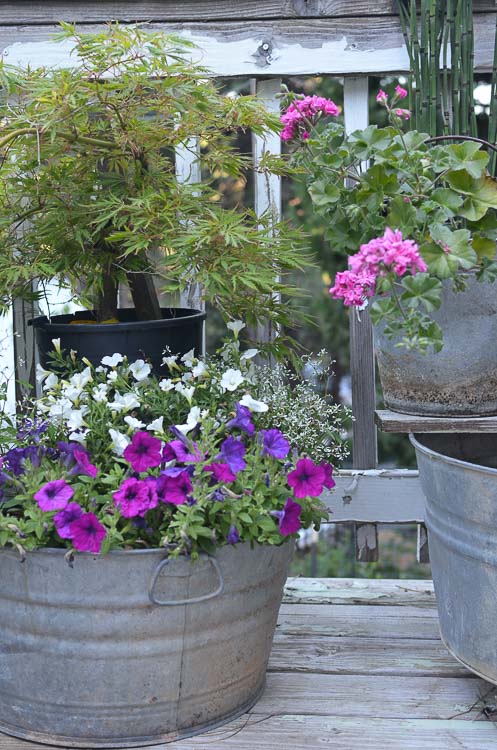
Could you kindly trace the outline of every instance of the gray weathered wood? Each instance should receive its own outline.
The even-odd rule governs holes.
[[[288,603],[299,603],[356,604],[431,607],[435,606],[435,595],[432,580],[426,580],[329,579],[289,578],[285,586],[284,601]]]
[[[181,34],[197,43],[203,51],[196,54],[213,74],[224,76],[268,76],[318,74],[355,75],[409,70],[409,61],[398,20],[390,16],[371,16],[359,18],[311,18],[259,21],[184,23],[165,22],[150,24],[150,30],[159,29]],[[14,63],[31,61],[33,65],[73,64],[74,58],[69,56],[69,50],[59,46],[47,47],[46,41],[57,29],[56,25],[30,26],[17,24],[0,26],[0,51],[7,49],[8,61]],[[479,13],[474,16],[475,36],[475,64],[478,70],[492,70],[495,17],[492,13]],[[81,33],[97,30],[100,25],[80,24]],[[43,45],[32,44],[43,41]]]
[[[20,400],[24,396],[33,393],[36,384],[35,375],[35,345],[33,328],[27,324],[29,320],[35,317],[34,303],[21,300],[14,300],[13,309],[14,348],[15,364],[15,384],[16,400]]]
[[[430,562],[427,530],[425,524],[418,524],[417,529],[417,559],[419,563],[428,563]]]
[[[377,425],[383,432],[396,433],[447,433],[451,432],[458,433],[497,433],[497,416],[483,417],[434,417],[410,415],[400,413],[389,410],[376,410],[375,415],[375,421]]]

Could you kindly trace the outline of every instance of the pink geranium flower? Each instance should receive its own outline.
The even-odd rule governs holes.
[[[398,108],[394,110],[395,114],[402,119],[406,120],[410,120],[411,114],[410,110],[399,108]]]
[[[408,96],[408,91],[399,85],[398,84],[395,88],[395,93],[397,98],[399,99],[403,99]]]
[[[382,104],[386,104],[388,100],[388,96],[386,92],[385,91],[380,89],[377,94],[376,99],[376,101]]]
[[[147,511],[157,506],[158,502],[156,489],[154,483],[134,478],[129,478],[123,482],[119,490],[113,493],[114,504],[119,508],[122,515],[126,518],[133,518],[137,516],[144,516]]]
[[[301,504],[296,503],[290,498],[288,498],[282,511],[270,511],[271,515],[277,517],[281,534],[284,536],[290,535],[297,532],[301,528],[300,517],[302,510]]]
[[[289,141],[299,136],[305,140],[309,138],[308,123],[314,124],[320,116],[337,116],[340,112],[340,108],[332,101],[328,99],[315,95],[313,96],[307,96],[302,99],[297,99],[291,103],[285,112],[281,117],[281,121],[285,127],[281,131],[280,136],[283,141]]]
[[[97,553],[101,550],[102,544],[107,532],[105,528],[93,513],[87,513],[82,515],[72,522],[70,526],[70,532],[74,548],[79,551]]]
[[[134,434],[131,444],[127,446],[123,453],[124,458],[131,464],[133,471],[140,473],[152,468],[159,466],[162,461],[161,448],[161,441],[148,433],[149,432],[139,431]]]
[[[72,487],[63,479],[48,482],[43,486],[34,494],[34,498],[37,502],[42,511],[51,511],[64,509],[75,492]]]
[[[290,472],[287,479],[289,486],[293,488],[294,496],[298,498],[313,497],[319,496],[322,492],[326,476],[325,469],[321,466],[315,464],[310,458],[303,458],[298,460],[296,467],[292,472]]]

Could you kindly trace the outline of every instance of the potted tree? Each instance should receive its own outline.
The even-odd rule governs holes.
[[[239,350],[239,322],[232,323],[234,336],[214,358],[168,357],[169,378],[154,377],[145,361],[129,361],[117,352],[94,368],[59,350],[51,361],[55,372],[46,372],[43,393],[16,431],[6,428],[2,435],[0,527],[0,732],[67,747],[132,747],[189,736],[245,712],[260,696],[280,601],[295,538],[299,528],[318,526],[326,513],[318,495],[334,485],[331,466],[346,453],[340,436],[346,414],[302,383],[293,388],[280,381],[281,372],[252,364],[257,350]]]
[[[233,139],[241,129],[264,135],[278,127],[277,120],[252,96],[225,97],[202,67],[191,62],[192,49],[186,42],[138,27],[109,26],[100,34],[80,34],[75,27],[64,24],[58,38],[74,44],[74,66],[70,69],[13,69],[2,62],[0,76],[2,82],[0,148],[2,157],[0,199],[0,303],[8,307],[13,297],[41,298],[44,282],[55,279],[71,287],[75,297],[88,311],[77,315],[34,320],[43,363],[54,336],[97,363],[102,356],[127,347],[131,357],[145,351],[159,367],[164,349],[199,348],[204,314],[201,310],[160,309],[154,278],[170,291],[183,290],[190,280],[202,286],[204,299],[214,303],[227,319],[243,317],[250,325],[269,320],[276,324],[285,322],[285,306],[279,301],[288,289],[280,277],[301,262],[290,232],[269,213],[261,218],[245,207],[228,208],[223,204],[220,178],[244,182],[252,159],[236,150]],[[176,175],[175,150],[192,148],[192,138],[200,139],[201,152],[196,156],[206,177],[199,183],[181,182]],[[123,282],[129,286],[135,309],[119,310],[118,289]],[[268,172],[282,165],[268,156],[258,167]]]

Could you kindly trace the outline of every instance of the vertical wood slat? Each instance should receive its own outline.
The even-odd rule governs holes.
[[[254,207],[257,215],[261,216],[269,211],[273,222],[278,222],[281,217],[282,208],[281,203],[281,178],[277,175],[270,175],[257,171],[257,167],[266,152],[276,155],[281,154],[281,140],[278,133],[271,133],[263,137],[254,134],[252,144],[255,172],[254,173]],[[281,78],[275,78],[258,80],[253,83],[252,90],[265,105],[268,110],[274,113],[280,113],[280,102],[277,96],[281,91]],[[255,337],[260,341],[270,341],[276,334],[269,322],[268,324],[258,326]]]
[[[15,354],[14,339],[13,312],[10,308],[4,315],[0,316],[0,384],[6,384],[6,400],[0,406],[8,414],[12,416],[15,412],[16,397],[15,382]]]
[[[417,561],[420,563],[430,563],[427,530],[425,524],[418,524],[417,529]]]
[[[374,415],[376,397],[375,390],[375,370],[372,326],[368,310],[357,313],[353,307],[350,314],[350,363],[351,367],[352,407],[354,416],[353,431],[353,468],[370,469],[377,467],[377,436]],[[344,82],[344,105],[345,127],[348,133],[364,128],[368,125],[368,77],[345,77]],[[378,560],[378,539],[377,528],[375,524],[356,525],[356,556],[359,561],[370,562]]]

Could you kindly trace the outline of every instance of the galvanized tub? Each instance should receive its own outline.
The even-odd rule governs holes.
[[[434,416],[497,415],[497,284],[477,282],[474,275],[470,274],[466,291],[456,293],[452,290],[450,282],[444,282],[440,309],[430,315],[441,326],[443,333],[443,349],[438,353],[424,354],[395,346],[398,341],[388,339],[382,332],[382,327],[375,327],[375,347],[381,384],[386,407],[395,411],[408,414]]]
[[[64,559],[64,549],[43,549],[28,553],[24,563],[9,549],[0,550],[0,731],[30,740],[66,747],[111,748],[156,744],[191,736],[242,714],[256,702],[264,686],[265,673],[293,544],[278,546],[242,544],[220,548],[216,554],[193,564],[186,559],[168,561],[161,550],[111,552],[104,556],[78,554],[71,569]]]
[[[422,488],[426,498],[426,515],[431,563],[439,616],[441,636],[449,651],[469,669],[489,681],[497,684],[497,434],[467,435],[433,434],[410,437],[416,451]]]

